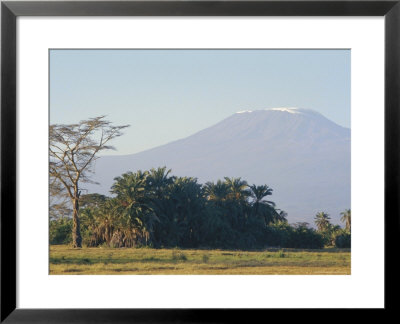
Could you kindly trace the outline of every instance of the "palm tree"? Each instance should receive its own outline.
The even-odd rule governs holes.
[[[281,222],[287,222],[287,216],[288,216],[287,212],[283,211],[284,210],[279,210],[279,212],[277,216],[276,221]]]
[[[225,183],[228,188],[229,191],[228,198],[241,202],[245,201],[249,196],[250,194],[248,190],[247,189],[248,185],[246,181],[241,180],[241,178],[231,178],[225,177]]]
[[[204,186],[204,192],[206,196],[207,200],[214,201],[218,203],[220,203],[224,201],[228,198],[229,190],[229,189],[228,185],[220,180],[218,180],[217,183],[211,182],[207,182]]]
[[[251,186],[249,186],[250,190],[250,195],[253,199],[252,204],[253,211],[256,216],[262,218],[265,226],[273,222],[278,221],[280,216],[275,209],[275,203],[271,201],[263,199],[268,196],[272,195],[273,189],[272,189],[266,185],[262,185],[258,186],[254,184]]]
[[[324,212],[318,212],[315,217],[315,223],[319,231],[324,231],[328,229],[331,224],[330,223],[330,218],[328,214]]]
[[[204,199],[202,195],[201,185],[197,183],[197,179],[189,177],[181,177],[176,178],[171,188],[170,196],[173,203],[173,210],[174,214],[173,221],[177,230],[177,235],[179,238],[179,245],[188,246],[192,245],[200,240],[199,233],[195,231],[199,228],[199,223],[202,219],[202,216],[204,212]]]
[[[235,237],[231,226],[228,220],[225,216],[224,212],[222,208],[216,208],[213,206],[207,205],[205,216],[204,225],[200,229],[203,236],[203,244],[220,248],[224,248],[229,246],[233,246],[233,244]]]
[[[129,233],[133,235],[130,239],[131,241],[135,239],[139,243],[147,244],[151,238],[151,234],[154,229],[155,224],[158,220],[158,218],[154,213],[151,204],[151,198],[146,191],[147,179],[149,177],[149,173],[139,171],[135,173],[129,172],[124,174],[120,177],[114,178],[115,182],[111,188],[111,193],[116,194],[116,198],[119,203],[118,212],[123,221],[124,237]]]
[[[341,213],[342,217],[341,216],[341,221],[345,223],[346,229],[346,230],[351,231],[351,211],[350,209],[346,209],[345,211]]]
[[[275,207],[275,203],[271,201],[264,200],[264,198],[270,195],[272,195],[273,189],[269,187],[266,185],[257,186],[254,184],[251,186],[249,186],[250,190],[250,196],[254,199],[253,204],[257,204],[264,203],[269,205],[273,207]]]
[[[149,173],[139,171],[135,173],[128,172],[119,177],[114,178],[114,183],[111,188],[111,193],[116,195],[121,202],[123,206],[125,206],[134,201],[139,201],[137,200],[143,199],[145,193],[146,179]]]
[[[241,228],[244,222],[242,218],[242,205],[235,200],[234,201],[231,189],[227,183],[219,180],[215,183],[211,182],[207,182],[203,187],[204,196],[207,201],[205,204],[207,212],[206,213],[206,227],[205,234],[208,241],[217,246],[221,247],[228,246],[230,242],[234,242],[237,238],[236,231]]]
[[[101,207],[96,209],[93,213],[93,223],[92,227],[93,233],[92,242],[91,244],[96,246],[99,244],[104,242],[109,245],[113,236],[114,232],[118,225],[118,219],[119,217],[117,211],[118,205],[115,199],[110,199],[105,202]]]
[[[168,169],[164,166],[165,167],[160,167],[156,169],[152,168],[148,173],[147,179],[146,180],[147,186],[149,191],[154,194],[157,198],[161,198],[163,196],[163,192],[168,185],[172,184],[175,178],[176,177],[169,177],[170,174],[172,170]]]
[[[250,194],[248,188],[247,182],[242,180],[239,178],[232,178],[224,177],[224,181],[225,185],[228,190],[227,199],[225,206],[225,216],[228,220],[234,230],[242,233],[245,229],[248,216],[249,207],[248,204],[248,198]]]

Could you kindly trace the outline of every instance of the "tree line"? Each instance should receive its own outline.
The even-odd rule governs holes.
[[[147,246],[156,248],[167,247],[198,248],[251,249],[275,246],[294,248],[321,248],[326,245],[341,247],[350,247],[350,210],[344,212],[342,220],[347,224],[345,229],[331,224],[329,216],[322,212],[317,214],[315,219],[317,230],[312,229],[307,223],[288,224],[286,212],[276,208],[275,203],[267,199],[272,193],[272,189],[266,185],[250,185],[240,178],[228,178],[204,184],[198,183],[196,178],[171,176],[171,171],[164,166],[146,171],[128,172],[115,179],[110,192],[112,196],[93,194],[82,195],[81,184],[91,182],[92,167],[98,153],[107,149],[113,149],[109,142],[120,135],[128,125],[114,126],[102,116],[69,125],[50,125],[50,159],[49,163],[50,189],[50,244],[68,244],[78,248],[82,246],[140,247]]]
[[[274,191],[266,185],[250,185],[240,178],[225,178],[216,182],[208,182],[203,185],[198,183],[196,178],[171,176],[171,171],[164,167],[146,171],[128,172],[114,179],[114,183],[111,188],[112,197],[99,194],[87,194],[80,197],[79,218],[83,244],[90,247],[105,246],[113,247],[196,248],[256,249],[274,246],[293,248],[321,248],[327,245],[342,247],[350,247],[350,228],[345,229],[331,224],[328,215],[322,212],[317,214],[315,219],[317,231],[305,223],[287,224],[287,213],[275,207],[275,203],[268,199]],[[72,244],[72,219],[68,217],[52,218],[50,225],[50,244]]]

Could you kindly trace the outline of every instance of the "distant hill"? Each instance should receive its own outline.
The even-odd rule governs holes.
[[[314,215],[320,210],[330,213],[333,223],[339,223],[340,212],[350,207],[350,141],[351,137],[350,129],[339,126],[315,111],[296,108],[272,108],[270,109],[238,112],[214,125],[188,137],[155,148],[131,155],[102,157],[96,162],[94,179],[101,185],[87,185],[89,192],[108,194],[114,178],[127,171],[146,170],[153,167],[166,166],[171,169],[174,175],[197,177],[200,183],[221,179],[225,176],[243,178],[251,184],[267,184],[275,190],[271,199],[276,202],[277,207],[286,211],[290,222],[306,221],[312,224]]]

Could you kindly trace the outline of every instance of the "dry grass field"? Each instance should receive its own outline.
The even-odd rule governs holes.
[[[214,275],[218,274],[227,275],[349,275],[351,271],[351,251],[347,249],[299,250],[293,249],[269,249],[261,251],[190,250],[137,248],[87,248],[77,249],[64,245],[51,245],[50,250],[50,274],[55,275],[130,275],[134,274],[141,275],[147,274],[162,275],[181,275],[185,274],[200,275]]]

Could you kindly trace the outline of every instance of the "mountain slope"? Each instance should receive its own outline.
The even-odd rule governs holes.
[[[89,186],[89,192],[108,193],[113,178],[129,170],[148,169],[165,165],[172,170],[174,175],[197,177],[201,183],[227,177],[241,177],[251,184],[267,184],[274,189],[272,200],[276,202],[278,207],[289,213],[289,222],[306,221],[312,224],[314,215],[319,211],[325,211],[331,214],[334,223],[338,223],[341,211],[350,207],[350,130],[337,125],[320,114],[310,110],[291,108],[273,108],[271,109],[239,112],[214,125],[186,138],[135,154],[123,156],[107,156],[99,159],[95,168],[95,180],[100,182],[101,186]]]

